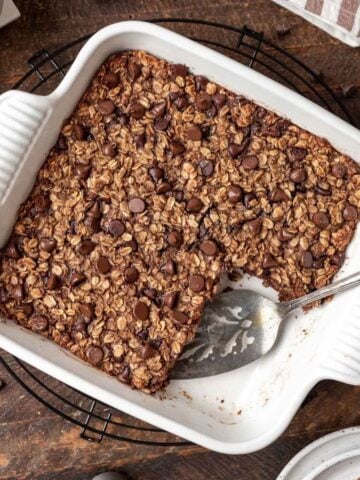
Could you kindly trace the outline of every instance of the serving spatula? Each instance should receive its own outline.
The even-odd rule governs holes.
[[[188,379],[211,376],[230,371],[246,365],[256,360],[271,350],[275,343],[278,335],[279,327],[283,319],[292,311],[306,306],[313,302],[356,286],[360,284],[360,271],[299,298],[288,302],[274,302],[253,291],[242,289],[219,294],[210,302],[206,304],[199,328],[193,341],[185,348],[183,353],[176,363],[171,376],[175,379]]]

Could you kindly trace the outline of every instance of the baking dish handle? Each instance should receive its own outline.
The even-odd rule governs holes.
[[[12,183],[20,169],[27,154],[30,150],[31,145],[36,141],[37,135],[40,131],[50,112],[50,97],[40,96],[18,91],[10,91],[0,95],[0,218],[2,206],[4,207],[7,195]]]

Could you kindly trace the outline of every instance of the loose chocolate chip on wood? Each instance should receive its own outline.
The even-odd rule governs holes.
[[[104,355],[104,354],[103,350],[99,347],[93,346],[91,346],[87,348],[86,353],[86,357],[89,363],[93,365],[98,365],[102,362]]]
[[[99,112],[103,115],[108,115],[112,114],[115,110],[115,107],[114,103],[110,100],[105,100],[100,102],[99,101],[98,108]]]
[[[281,40],[283,39],[290,34],[291,30],[291,28],[285,25],[279,26],[276,30],[277,37]]]
[[[48,327],[49,321],[48,323],[48,318],[42,315],[35,315],[30,318],[30,325],[35,331],[40,332],[44,332]]]
[[[199,292],[203,290],[205,286],[205,281],[203,277],[201,275],[195,274],[196,275],[191,275],[189,278],[189,287],[192,291],[197,292]]]
[[[200,250],[207,256],[214,256],[217,252],[217,246],[215,242],[211,240],[204,240],[200,245]]]
[[[138,270],[134,267],[129,267],[125,269],[124,276],[127,283],[133,283],[139,278],[139,274]]]
[[[137,301],[133,308],[133,313],[134,315],[137,319],[142,321],[146,320],[149,316],[149,307],[145,303],[141,301]]]
[[[186,204],[186,208],[188,212],[192,212],[194,213],[198,212],[202,209],[204,205],[202,201],[198,198],[196,197],[192,197],[192,198],[188,200]]]
[[[169,292],[163,295],[163,301],[164,305],[170,308],[172,308],[176,305],[178,297],[178,292]]]
[[[97,261],[97,268],[100,273],[105,274],[111,271],[111,265],[108,259],[104,256],[100,256]]]
[[[82,255],[88,255],[95,249],[96,245],[96,244],[89,239],[83,239],[79,244],[78,248],[78,252]]]
[[[325,212],[316,212],[313,216],[313,221],[317,227],[321,228],[321,229],[325,228],[329,225],[330,221],[329,217],[328,216]]]
[[[119,219],[115,219],[110,221],[108,229],[109,232],[112,236],[117,237],[121,236],[124,232],[125,231],[125,227],[124,223],[120,220]]]
[[[107,87],[111,89],[116,87],[119,83],[120,81],[119,77],[116,73],[112,72],[108,72],[103,78],[103,82]]]
[[[228,199],[230,202],[235,204],[236,203],[240,202],[242,198],[242,190],[239,186],[233,185],[228,189]]]
[[[179,232],[175,230],[173,230],[168,234],[167,239],[169,245],[175,247],[179,247],[181,244],[183,240],[182,234]]]
[[[145,211],[146,210],[146,206],[145,202],[141,198],[135,197],[129,201],[129,208],[132,213],[141,213]]]

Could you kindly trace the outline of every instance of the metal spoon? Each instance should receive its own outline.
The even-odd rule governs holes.
[[[246,365],[256,360],[268,352],[273,346],[276,340],[281,322],[293,310],[304,307],[313,302],[356,286],[360,284],[360,271],[297,299],[287,302],[274,302],[253,291],[247,290],[237,290],[220,294],[205,306],[201,322],[194,340],[187,346],[175,365],[171,376],[175,379],[187,379],[211,376],[233,370]]]

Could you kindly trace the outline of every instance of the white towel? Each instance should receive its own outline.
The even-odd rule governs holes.
[[[351,46],[356,47],[360,46],[360,0],[272,0],[280,5],[293,11],[312,23],[323,29],[331,35],[337,38]]]

